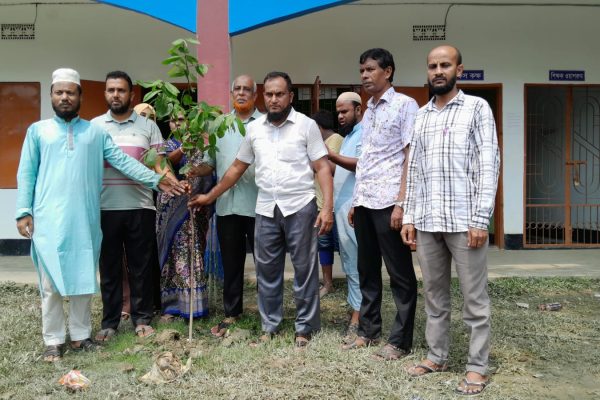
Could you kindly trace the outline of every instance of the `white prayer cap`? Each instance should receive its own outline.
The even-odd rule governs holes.
[[[52,85],[58,82],[69,82],[77,84],[79,86],[81,86],[80,81],[80,76],[78,72],[70,68],[59,68],[52,73]]]
[[[336,102],[340,102],[340,103],[349,101],[352,102],[356,102],[360,104],[362,104],[362,100],[359,94],[358,93],[349,91],[350,92],[343,92],[343,93],[339,95]]]

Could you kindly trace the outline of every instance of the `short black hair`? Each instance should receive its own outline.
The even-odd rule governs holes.
[[[117,71],[112,71],[107,74],[105,80],[105,82],[109,80],[110,79],[123,79],[127,81],[130,91],[133,90],[133,85],[132,81],[130,77],[127,73],[122,71],[116,70]]]
[[[393,68],[391,74],[388,80],[392,83],[394,75],[395,69],[395,65],[394,60],[392,54],[388,50],[381,48],[372,48],[362,53],[359,59],[360,64],[366,63],[367,59],[371,59],[376,60],[380,68],[385,69],[389,67]]]
[[[263,81],[263,85],[269,80],[275,79],[278,78],[282,78],[286,81],[287,87],[287,89],[290,93],[292,90],[292,83],[291,79],[287,73],[278,71],[273,71],[268,73],[265,77]]]
[[[328,130],[332,130],[334,126],[333,121],[333,114],[329,111],[324,109],[318,111],[314,113],[311,117],[317,124],[320,128]]]
[[[82,93],[82,89],[80,85],[77,85],[79,95],[83,94]],[[50,94],[52,94],[53,90],[54,83],[53,85],[52,83],[50,90]]]

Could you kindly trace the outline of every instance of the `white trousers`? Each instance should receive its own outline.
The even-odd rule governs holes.
[[[40,291],[42,303],[42,327],[43,339],[46,346],[64,344],[66,339],[66,321],[63,306],[63,296],[56,290],[52,281],[42,268],[39,268],[40,282]],[[69,304],[69,331],[71,341],[79,341],[90,337],[92,328],[91,323],[91,304],[92,294],[84,295],[69,296],[68,300]]]

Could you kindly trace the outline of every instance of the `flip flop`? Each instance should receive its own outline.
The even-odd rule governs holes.
[[[428,360],[425,360],[420,363],[413,365],[405,370],[409,375],[414,378],[423,376],[432,373],[446,372],[448,368],[447,364],[438,365]],[[432,365],[425,364],[427,361],[431,362]],[[422,369],[422,371],[418,371],[417,369]]]
[[[482,393],[489,383],[489,379],[481,382],[473,382],[469,381],[464,377],[459,384],[455,389],[455,393],[466,396],[476,396]],[[476,387],[471,390],[468,390],[468,387]]]
[[[112,328],[104,328],[97,332],[97,333],[95,337],[95,341],[100,343],[104,343],[110,340],[116,334],[116,330]]]

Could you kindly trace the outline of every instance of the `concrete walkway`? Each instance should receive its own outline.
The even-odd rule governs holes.
[[[600,249],[556,250],[500,250],[490,247],[488,260],[489,264],[489,278],[496,278],[518,276],[576,276],[600,278]],[[0,281],[13,281],[19,283],[37,283],[37,275],[30,257],[22,257],[0,256]],[[251,280],[255,279],[254,264],[249,256],[246,263],[245,278]],[[344,278],[339,262],[339,258],[336,254],[334,265],[334,278]],[[293,276],[293,269],[288,255],[286,263],[285,277],[290,280]],[[413,258],[418,278],[420,277],[417,256],[413,253]],[[387,273],[383,276],[387,278]]]

